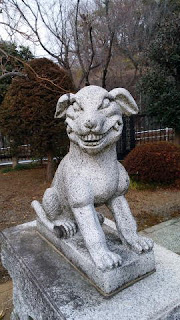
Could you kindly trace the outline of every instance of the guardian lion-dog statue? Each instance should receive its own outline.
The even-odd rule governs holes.
[[[102,216],[96,211],[95,207],[104,204],[108,207],[113,215],[120,238],[123,244],[139,254],[151,250],[153,246],[153,241],[137,234],[137,227],[125,197],[129,184],[129,178],[127,173],[123,166],[117,161],[116,148],[116,143],[119,139],[123,128],[122,115],[124,114],[129,115],[138,113],[138,108],[133,98],[129,92],[122,88],[116,88],[109,92],[100,87],[91,85],[83,88],[75,94],[66,94],[60,97],[58,101],[55,116],[57,118],[66,117],[67,133],[70,140],[70,148],[68,153],[60,163],[53,180],[51,187],[45,191],[42,201],[42,206],[38,201],[33,201],[32,204],[40,220],[59,237],[63,236],[67,238],[73,236],[79,230],[81,233],[87,248],[96,266],[103,271],[118,267],[122,263],[120,255],[110,251],[107,246],[105,236],[101,225],[103,221]]]

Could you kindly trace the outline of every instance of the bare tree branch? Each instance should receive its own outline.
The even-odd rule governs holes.
[[[17,57],[11,55],[6,52],[2,49],[0,47],[0,52],[2,52],[6,57],[10,57],[15,60],[19,62],[25,67],[29,69],[34,74],[36,81],[41,82],[45,81],[46,82],[52,85],[58,89],[62,92],[65,93],[69,93],[69,90],[67,90],[56,84],[51,80],[47,78],[39,76],[35,70],[26,62]],[[10,76],[18,76],[18,75],[22,77],[27,77],[27,75],[20,72],[10,72],[8,73],[4,73],[4,74],[0,76],[0,80],[2,80],[7,77]]]
[[[39,0],[3,0],[2,7],[4,19],[1,23],[5,28],[10,28],[9,36],[14,37],[17,33],[29,41],[33,42],[35,45],[39,44],[47,54],[57,61],[59,65],[65,68],[68,72],[70,77],[75,80],[78,88],[85,83],[87,85],[94,82],[98,83],[106,87],[108,80],[108,71],[116,70],[113,64],[117,63],[117,56],[122,59],[121,64],[130,65],[132,82],[138,73],[138,76],[143,67],[143,55],[154,34],[157,24],[167,13],[169,6],[172,0],[161,1],[127,0],[100,0],[82,1],[78,0],[74,1],[56,0],[47,1]],[[119,63],[116,68],[120,71]],[[42,28],[47,31],[42,32]],[[77,74],[77,78],[73,77]],[[114,77],[110,75],[111,79]]]
[[[83,61],[81,57],[80,48],[79,38],[78,29],[78,20],[79,6],[80,0],[77,0],[76,12],[75,19],[75,41],[76,51],[79,61],[83,74],[83,76],[85,76],[86,72]]]
[[[105,64],[103,69],[102,82],[102,87],[105,88],[106,88],[106,79],[109,63],[110,65],[110,62],[112,54],[112,48],[114,36],[114,33],[112,33],[109,46],[108,51],[108,52]]]
[[[23,73],[19,72],[11,71],[13,72],[8,72],[1,75],[0,77],[0,81],[2,81],[6,78],[11,77],[18,77],[16,76],[21,77],[27,78],[27,75]]]
[[[11,31],[12,29],[13,31],[18,33],[22,36],[27,40],[34,41],[33,37],[32,36],[32,35],[27,34],[27,33],[20,30],[14,27],[11,27]],[[9,24],[5,22],[0,22],[1,25],[5,25],[5,26],[9,27]]]
[[[109,0],[105,0],[105,4],[106,18],[108,28],[109,38],[109,43],[107,55],[105,63],[103,68],[102,77],[102,87],[105,88],[106,88],[106,78],[108,70],[108,69],[112,55],[112,49],[114,38],[115,32],[116,31],[112,30],[112,27],[109,15]]]

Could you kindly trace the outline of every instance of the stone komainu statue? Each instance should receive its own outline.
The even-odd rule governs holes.
[[[116,148],[116,143],[120,137],[123,128],[122,115],[124,114],[129,115],[138,113],[138,108],[133,98],[128,91],[122,88],[116,88],[109,92],[102,88],[97,86],[89,86],[82,89],[75,94],[66,94],[60,97],[57,106],[55,117],[57,118],[66,117],[67,133],[70,140],[70,148],[69,152],[62,160],[55,174],[51,187],[46,190],[43,197],[42,206],[38,201],[33,201],[32,205],[36,211],[41,221],[59,237],[72,237],[78,230],[81,232],[87,248],[96,266],[102,270],[106,270],[114,268],[121,264],[121,259],[120,255],[110,251],[107,246],[105,236],[101,224],[103,220],[101,215],[97,213],[95,207],[104,204],[109,208],[113,215],[121,242],[139,254],[152,249],[153,245],[152,240],[142,237],[137,234],[137,229],[135,221],[131,213],[127,202],[124,196],[129,186],[129,177],[123,166],[117,161]]]

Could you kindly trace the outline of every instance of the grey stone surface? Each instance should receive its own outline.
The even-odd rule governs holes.
[[[59,254],[39,236],[35,229],[35,224],[30,223],[9,229],[3,232],[2,241],[2,260],[4,265],[9,271],[14,283],[14,289],[15,315],[20,314],[20,320],[27,320],[29,315],[35,320],[59,320],[63,319],[72,320],[145,320],[169,320],[180,319],[180,257],[164,248],[157,245],[154,246],[157,263],[157,271],[139,282],[108,299],[106,299],[83,277]]]
[[[120,242],[117,232],[113,229],[104,224],[103,229],[105,235],[108,248],[113,252],[119,254],[122,258],[122,265],[117,268],[112,269],[107,271],[103,271],[96,267],[85,245],[81,234],[78,232],[75,236],[68,239],[59,239],[47,228],[39,221],[37,221],[37,230],[47,239],[54,244],[57,249],[62,253],[80,270],[87,275],[90,280],[101,290],[101,293],[105,295],[114,293],[114,291],[121,290],[125,287],[140,279],[141,277],[146,276],[151,272],[155,272],[155,262],[153,249],[149,252],[141,254],[137,254],[129,250],[124,246]]]
[[[118,254],[108,249],[105,237],[95,207],[102,204],[106,204],[114,216],[119,236],[124,245],[129,247],[136,252],[140,253],[149,251],[153,246],[153,241],[137,234],[137,229],[136,224],[124,195],[128,189],[129,183],[129,177],[123,166],[117,161],[116,148],[116,144],[121,134],[123,126],[122,114],[134,114],[138,112],[138,108],[133,98],[129,92],[122,88],[118,88],[114,89],[109,92],[100,87],[94,86],[89,86],[82,89],[75,94],[65,94],[58,100],[55,117],[57,118],[66,117],[67,133],[70,140],[70,148],[69,152],[60,163],[51,186],[45,192],[42,201],[42,205],[35,200],[32,204],[39,218],[48,229],[59,237],[65,236],[67,238],[73,236],[79,228],[88,250],[96,266],[103,271],[119,268],[117,267],[122,264],[122,257]]]
[[[163,229],[172,225],[179,225],[180,223],[180,218],[174,218],[172,219],[171,219],[167,221],[157,224],[151,227],[145,229],[144,232],[149,233],[151,233],[155,231],[160,231],[158,230]]]
[[[175,218],[170,220],[156,225],[150,228],[143,230],[143,235],[147,236],[151,238],[157,243],[178,254],[180,254],[180,218]]]

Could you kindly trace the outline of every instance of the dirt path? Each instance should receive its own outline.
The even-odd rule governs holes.
[[[139,231],[159,223],[170,219],[174,217],[180,216],[180,190],[172,188],[172,189],[157,188],[156,190],[134,190],[130,189],[126,196],[127,199],[132,212],[137,222]],[[104,206],[99,208],[101,212],[103,212],[108,218],[112,219],[112,216],[108,209]]]
[[[18,224],[34,219],[35,216],[32,208],[31,207],[31,201],[35,199],[41,200],[43,194],[45,190],[49,185],[45,180],[45,172],[44,168],[36,168],[36,169],[17,171],[2,174],[0,172],[0,205],[1,209],[0,214],[0,230]]]

